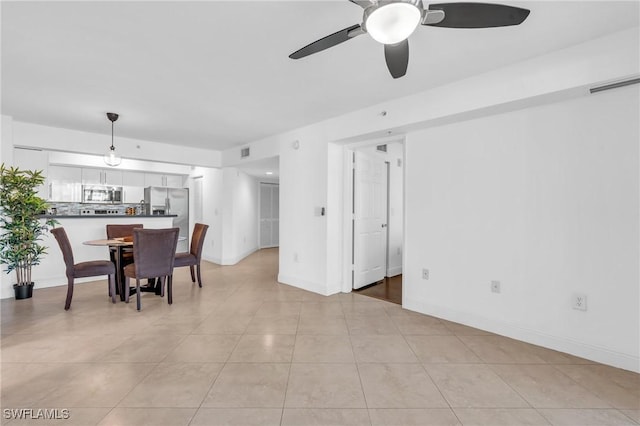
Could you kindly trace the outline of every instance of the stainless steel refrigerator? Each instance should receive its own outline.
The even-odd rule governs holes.
[[[185,252],[189,251],[189,192],[187,188],[148,187],[144,191],[145,204],[149,214],[156,215],[178,215],[173,220],[173,226],[180,229],[179,233],[180,239],[177,246],[177,252]]]

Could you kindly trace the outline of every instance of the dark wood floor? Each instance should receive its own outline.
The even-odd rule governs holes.
[[[402,304],[402,275],[398,275],[390,278],[386,278],[381,282],[368,286],[356,291],[360,294],[383,300],[398,304]]]

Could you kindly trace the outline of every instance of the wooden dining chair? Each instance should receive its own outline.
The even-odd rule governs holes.
[[[190,268],[192,282],[195,282],[194,267],[197,271],[198,286],[202,288],[202,284],[200,267],[203,245],[206,233],[208,229],[209,225],[197,223],[196,222],[192,235],[190,251],[186,252],[176,253],[174,267],[180,267],[189,266]]]
[[[109,294],[112,299],[112,303],[116,303],[116,277],[115,279],[116,269],[114,263],[107,260],[98,260],[81,262],[76,264],[74,260],[72,248],[65,230],[62,226],[51,230],[61,249],[66,267],[66,273],[68,284],[67,295],[65,305],[65,310],[69,310],[73,294],[74,284],[75,278],[81,278],[94,276],[107,275],[109,283]]]
[[[142,228],[145,226],[142,224],[106,224],[106,231],[107,239],[111,239],[127,237],[131,237],[133,234],[133,229],[138,228]],[[133,254],[132,250],[122,250],[122,261],[124,262],[122,265],[128,264],[133,262]],[[114,255],[114,250],[110,251],[111,260],[115,262]]]
[[[130,278],[136,278],[136,288],[137,310],[141,310],[141,290],[140,279],[157,278],[161,291],[162,296],[164,293],[164,282],[167,282],[168,303],[172,305],[172,279],[175,255],[179,232],[179,228],[153,229],[142,229],[138,228],[133,230],[133,248],[134,262],[124,268],[125,282],[125,302],[129,302],[130,292]]]

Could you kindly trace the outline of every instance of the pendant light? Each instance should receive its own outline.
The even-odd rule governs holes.
[[[112,139],[111,141],[111,145],[108,152],[104,156],[104,160],[106,164],[113,167],[117,166],[122,162],[122,158],[116,153],[114,143],[113,144],[114,138],[114,122],[119,118],[119,114],[107,112],[107,117],[111,122],[112,131],[111,132]]]

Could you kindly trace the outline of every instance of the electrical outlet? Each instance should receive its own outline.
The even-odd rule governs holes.
[[[397,254],[398,256],[402,255],[402,249],[403,248],[399,247],[397,249]]]
[[[293,260],[296,264],[297,263],[299,262],[299,258],[298,253],[294,253],[293,256]]]
[[[496,281],[494,280],[492,281],[491,282],[491,291],[494,293],[500,293],[501,291],[501,285],[500,281]]]
[[[573,309],[585,311],[587,310],[587,296],[584,294],[578,293],[574,293],[572,297],[572,305]]]
[[[422,270],[422,277],[424,280],[428,280],[429,278],[429,270],[425,268],[425,269]]]

